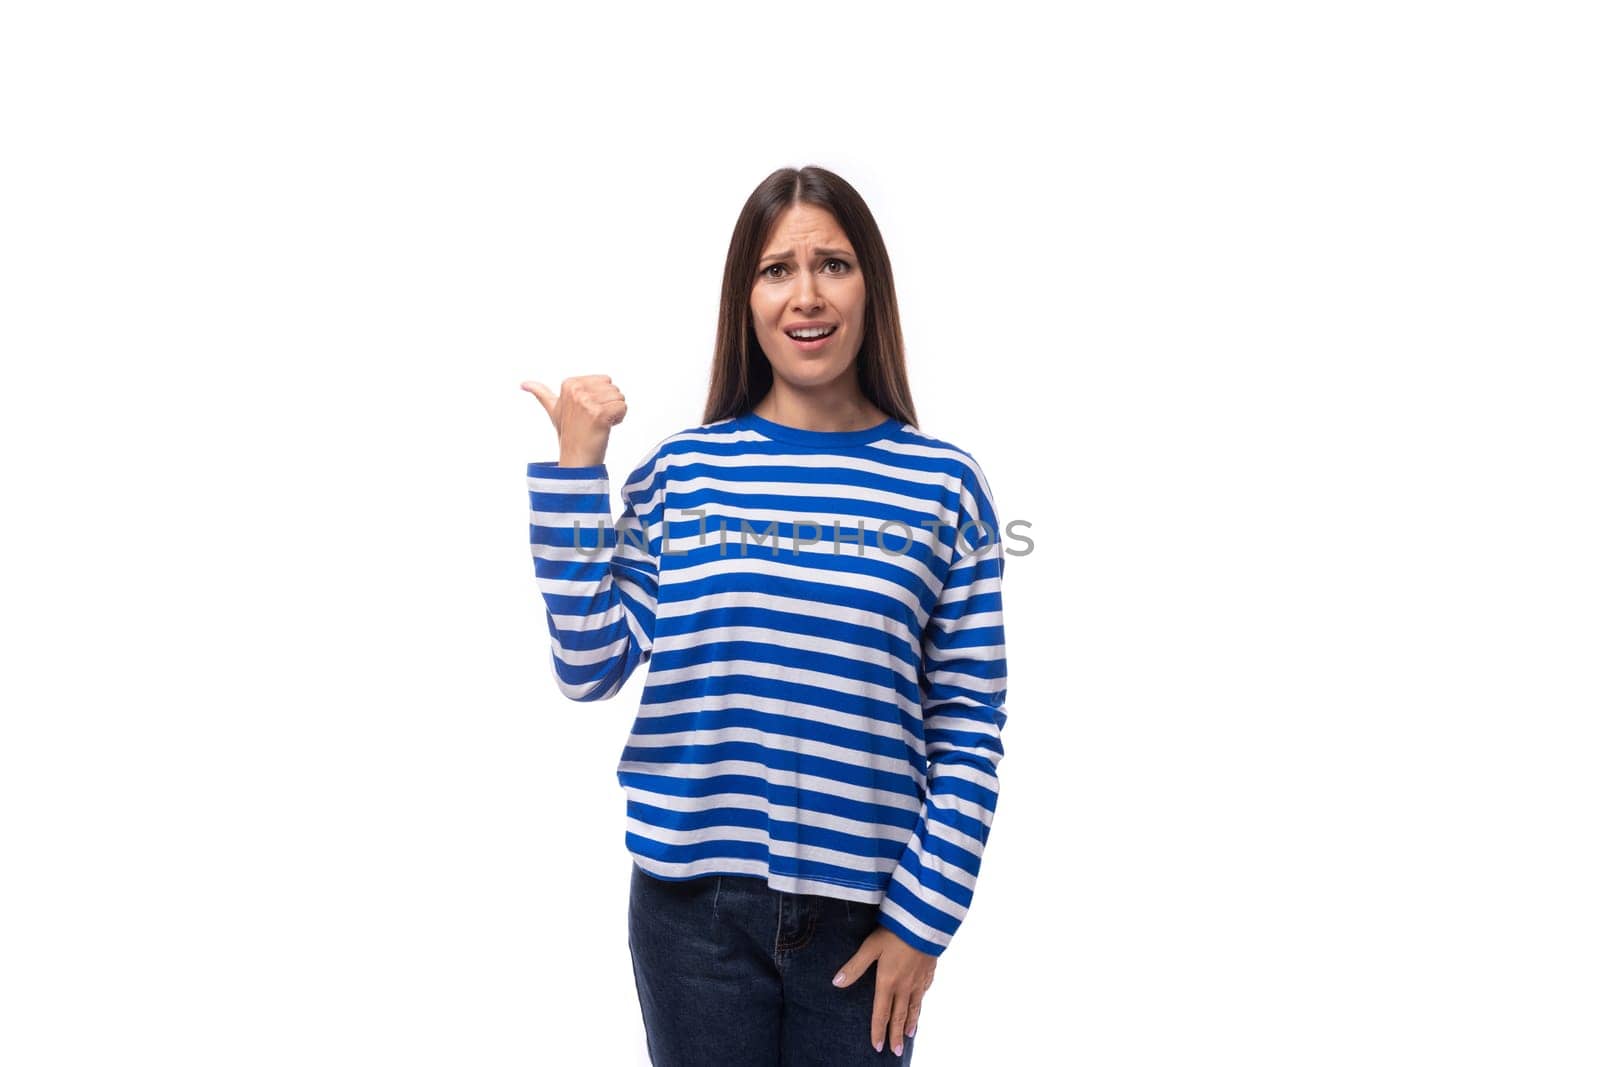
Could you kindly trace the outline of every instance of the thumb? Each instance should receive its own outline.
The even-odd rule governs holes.
[[[521,388],[533,394],[538,400],[553,420],[555,416],[554,410],[557,398],[548,387],[537,381],[529,380],[521,383]]]
[[[834,987],[845,988],[851,986],[876,960],[881,953],[875,946],[882,943],[878,940],[869,938],[844,965],[835,976],[833,980]]]

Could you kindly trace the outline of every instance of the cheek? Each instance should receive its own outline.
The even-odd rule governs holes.
[[[752,322],[756,329],[770,335],[779,332],[778,322],[782,319],[782,304],[774,307],[771,302],[757,299],[752,301],[751,308]]]
[[[858,326],[864,321],[867,302],[867,297],[864,285],[860,285],[850,294],[849,307],[849,320]]]

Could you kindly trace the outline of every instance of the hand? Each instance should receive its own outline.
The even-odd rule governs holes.
[[[848,987],[877,960],[875,1002],[869,1039],[876,1051],[882,1052],[887,1025],[887,1038],[895,1056],[903,1053],[903,1035],[915,1033],[923,997],[933,980],[937,958],[912,947],[886,927],[878,926],[864,941],[853,957],[844,966],[833,983],[840,988]]]
[[[597,465],[603,462],[611,428],[622,421],[627,411],[626,399],[606,374],[593,374],[567,378],[561,383],[559,396],[554,395],[548,387],[537,381],[523,381],[520,387],[536,396],[548,414],[557,432],[560,450],[559,464],[563,466]]]

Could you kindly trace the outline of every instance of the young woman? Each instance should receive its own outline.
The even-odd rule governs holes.
[[[639,664],[649,662],[640,708],[617,771],[627,802],[626,844],[633,857],[628,939],[651,1058],[656,1067],[907,1062],[934,967],[968,909],[995,808],[1007,679],[1000,589],[1004,562],[992,492],[971,453],[916,429],[889,258],[875,221],[855,189],[834,173],[813,167],[777,170],[756,188],[739,216],[727,256],[710,393],[701,424],[664,438],[626,476],[621,516],[611,525],[606,442],[628,408],[621,390],[603,373],[565,379],[558,392],[528,381],[558,432],[560,460],[528,464],[531,551],[552,640],[552,667],[561,692],[580,702],[613,697]]]

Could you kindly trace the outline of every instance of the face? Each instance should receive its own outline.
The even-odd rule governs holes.
[[[866,287],[854,249],[830,212],[810,204],[791,205],[777,220],[760,259],[751,295],[751,312],[757,338],[772,366],[775,376],[800,389],[829,385],[851,370],[862,343],[866,303]],[[833,327],[828,337],[815,341],[794,339],[789,332],[807,323]]]

